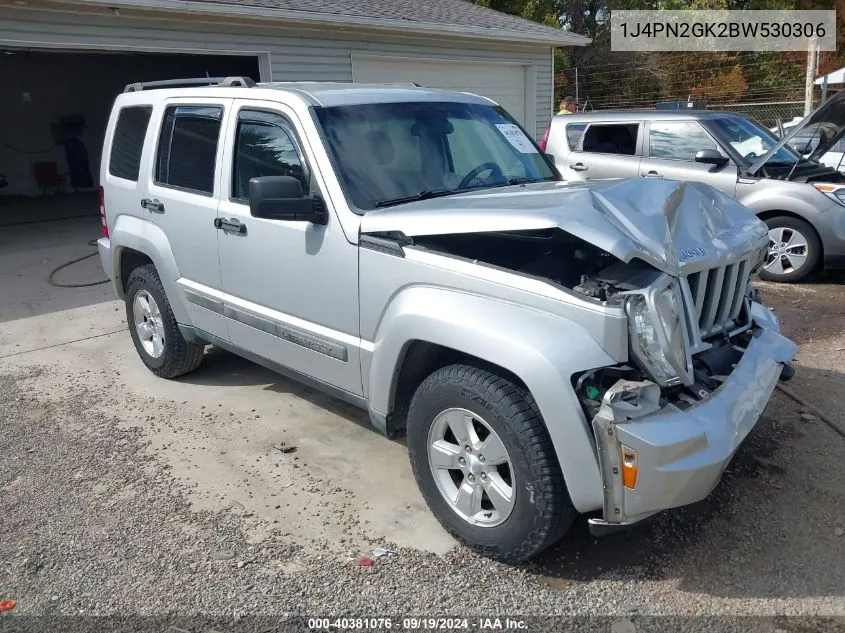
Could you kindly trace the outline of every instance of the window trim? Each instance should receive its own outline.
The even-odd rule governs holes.
[[[171,103],[165,102],[159,120],[158,138],[156,144],[156,150],[152,166],[151,181],[155,186],[209,198],[214,198],[217,181],[218,163],[218,156],[220,152],[221,142],[223,140],[226,120],[226,108],[225,104],[205,102]],[[169,109],[182,108],[214,108],[220,110],[220,128],[214,160],[214,172],[211,192],[161,182],[157,180],[158,162],[162,147],[162,136],[164,132],[164,123]]]
[[[650,143],[651,135],[651,126],[656,123],[660,124],[685,123],[691,123],[697,126],[712,142],[719,153],[728,158],[732,162],[730,156],[726,154],[721,145],[700,121],[700,119],[689,119],[653,120],[648,121],[646,134],[643,147],[643,158],[651,160],[657,160],[670,161],[678,163],[694,163],[694,160],[652,156]]]
[[[641,158],[643,157],[643,146],[644,142],[646,121],[640,120],[635,120],[613,121],[604,120],[604,121],[589,122],[583,133],[579,141],[577,149],[572,151],[581,152],[588,155]],[[608,126],[611,125],[638,125],[637,138],[635,142],[635,150],[633,154],[626,154],[603,152],[588,151],[583,149],[583,143],[590,129],[594,126]]]
[[[310,193],[316,188],[313,178],[313,171],[304,152],[301,140],[293,121],[281,111],[275,109],[243,104],[236,107],[234,111],[234,127],[231,148],[230,169],[227,179],[227,198],[230,202],[241,205],[249,206],[249,198],[243,199],[234,197],[234,183],[238,142],[238,136],[242,113],[246,111],[272,115],[280,117],[287,125],[288,129],[284,131],[290,132],[291,139],[302,164],[306,179],[309,184],[309,195],[314,195]]]
[[[137,184],[141,179],[141,175],[143,164],[143,156],[146,144],[147,136],[149,133],[155,109],[153,104],[149,103],[141,103],[137,104],[130,104],[122,106],[118,111],[114,127],[111,134],[111,141],[109,145],[107,175],[129,183]],[[138,164],[138,173],[134,180],[116,174],[112,172],[112,164],[114,153],[115,141],[117,137],[117,131],[123,112],[129,109],[143,109],[149,111],[149,115],[144,133],[144,137],[142,141]]]

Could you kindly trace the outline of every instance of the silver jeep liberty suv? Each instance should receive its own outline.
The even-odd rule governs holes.
[[[257,84],[241,78],[134,84],[116,99],[107,131],[101,172],[102,262],[126,308],[129,330],[141,360],[157,375],[171,379],[199,367],[206,344],[222,347],[366,409],[375,427],[391,437],[406,432],[411,465],[428,505],[451,535],[493,558],[515,562],[533,556],[556,541],[581,513],[597,513],[589,522],[595,532],[618,529],[666,509],[698,501],[709,494],[765,407],[779,378],[788,378],[795,345],[780,335],[776,319],[760,302],[749,280],[766,259],[767,227],[736,201],[705,184],[639,179],[566,185],[533,140],[501,107],[483,97],[414,87],[346,84]]]

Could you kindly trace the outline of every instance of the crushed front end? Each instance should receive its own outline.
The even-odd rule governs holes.
[[[749,280],[762,263],[766,249],[756,248],[744,255],[708,268],[686,269],[677,277],[649,268],[618,267],[582,284],[585,290],[600,288],[609,301],[623,305],[629,318],[630,361],[626,364],[583,372],[574,378],[574,386],[594,431],[604,491],[603,518],[590,520],[591,529],[597,534],[630,525],[662,510],[693,503],[706,497],[719,481],[742,441],[760,418],[779,379],[791,376],[790,363],[796,353],[796,345],[781,335],[776,318],[761,303]]]

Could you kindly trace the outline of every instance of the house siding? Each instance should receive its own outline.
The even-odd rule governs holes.
[[[389,34],[361,29],[327,29],[256,26],[223,22],[216,23],[124,15],[120,17],[98,13],[67,13],[14,9],[0,9],[0,46],[28,46],[34,48],[57,48],[68,47],[98,50],[131,50],[149,52],[173,52],[255,54],[267,57],[273,81],[352,81],[352,54],[361,54],[397,57],[524,63],[536,81],[528,80],[528,87],[535,85],[536,104],[533,131],[539,138],[550,121],[553,73],[550,46],[513,45],[507,42],[462,40],[458,38],[428,38]],[[260,63],[264,73],[267,62]]]

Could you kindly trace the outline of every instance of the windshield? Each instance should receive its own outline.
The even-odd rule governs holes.
[[[352,205],[363,211],[437,195],[449,195],[463,191],[559,178],[535,144],[503,109],[489,105],[451,102],[404,102],[314,108],[343,188]]]
[[[721,117],[706,121],[711,130],[725,143],[731,146],[738,155],[749,165],[756,159],[762,156],[780,141],[769,131],[754,121],[740,117]],[[799,155],[785,145],[772,155],[767,164],[792,164],[800,159]]]

